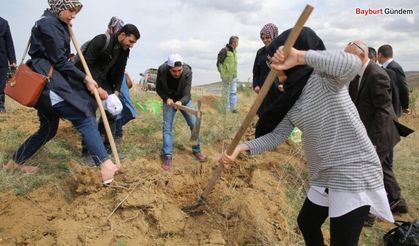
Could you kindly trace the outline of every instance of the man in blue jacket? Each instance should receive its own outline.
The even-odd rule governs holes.
[[[5,112],[5,96],[4,91],[6,83],[8,70],[9,70],[9,66],[16,69],[16,63],[15,52],[12,38],[9,26],[7,21],[0,17],[0,113]]]

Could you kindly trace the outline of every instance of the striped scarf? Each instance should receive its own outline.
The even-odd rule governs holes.
[[[58,16],[61,11],[69,9],[74,9],[78,12],[80,11],[83,5],[81,4],[79,0],[48,0],[48,5],[49,3],[51,13],[57,16]]]
[[[263,34],[266,35],[270,36],[270,37],[272,40],[276,38],[278,35],[278,28],[275,24],[271,23],[269,23],[265,25],[260,32],[260,34],[261,38]]]

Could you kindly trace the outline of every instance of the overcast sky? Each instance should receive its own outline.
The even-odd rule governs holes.
[[[246,81],[252,78],[252,69],[256,51],[263,45],[259,37],[259,33],[264,24],[271,22],[276,24],[281,32],[293,26],[304,7],[308,2],[299,0],[288,1],[272,0],[155,0],[151,1],[125,0],[81,0],[84,6],[73,22],[74,30],[79,43],[83,43],[96,35],[104,32],[111,16],[118,16],[127,23],[135,24],[140,30],[141,38],[132,50],[128,61],[127,70],[137,81],[140,77],[139,73],[150,67],[157,67],[164,62],[171,53],[180,53],[193,70],[193,85],[203,84],[220,81],[215,65],[218,51],[225,45],[231,35],[240,36],[238,51],[238,76],[240,81]],[[409,0],[376,0],[372,1],[358,0],[334,0],[324,1],[317,0],[308,3],[315,7],[306,25],[312,27],[323,40],[328,49],[342,49],[350,41],[361,39],[368,45],[377,48],[383,44],[392,44],[394,51],[394,57],[406,71],[419,70],[419,19],[419,1]],[[2,0],[0,16],[8,20],[12,32],[17,58],[20,60],[34,22],[48,6],[47,0]],[[367,15],[356,14],[356,8],[382,10],[383,14]],[[385,14],[385,8],[413,11],[413,14]]]

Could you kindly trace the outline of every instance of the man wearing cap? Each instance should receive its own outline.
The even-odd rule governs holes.
[[[183,58],[178,54],[173,54],[169,56],[167,61],[161,65],[158,69],[156,81],[156,91],[163,101],[163,147],[162,151],[163,159],[163,169],[167,171],[170,169],[172,163],[173,133],[173,123],[177,109],[177,105],[184,105],[193,108],[193,104],[191,97],[192,72],[191,67],[183,62]],[[192,154],[201,162],[205,161],[205,156],[201,153],[199,141],[196,145],[192,146]],[[185,119],[190,129],[192,130],[196,121],[196,117],[184,111],[180,111]]]
[[[113,22],[114,16],[108,26],[107,34],[100,34],[94,37],[87,45],[86,49],[83,53],[87,64],[91,72],[93,77],[97,82],[100,87],[97,89],[102,100],[107,100],[109,94],[116,94],[116,101],[119,93],[125,70],[130,51],[140,37],[140,34],[136,26],[132,24],[125,24],[124,26],[122,21],[116,23],[119,25],[110,26]],[[108,120],[113,134],[115,133],[116,121],[116,116],[120,111],[113,114],[105,107]],[[84,158],[90,158],[89,154],[84,147],[82,151]],[[79,60],[75,65],[83,71],[85,70]],[[110,143],[106,136],[105,142],[108,152],[110,149]],[[113,104],[112,100],[108,104]],[[114,30],[111,32],[108,30]]]

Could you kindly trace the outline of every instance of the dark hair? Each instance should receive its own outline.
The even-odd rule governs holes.
[[[368,47],[368,57],[370,58],[375,57],[376,59],[377,54],[376,50],[372,47]]]
[[[132,24],[125,24],[118,32],[118,36],[120,33],[124,33],[128,36],[133,35],[135,36],[137,40],[140,39],[140,33],[136,26]]]
[[[378,52],[380,54],[384,57],[387,58],[392,58],[393,56],[393,50],[391,45],[387,44],[386,44],[379,47]]]
[[[237,36],[231,36],[229,40],[229,44],[232,45],[234,41],[239,40],[239,37]]]

